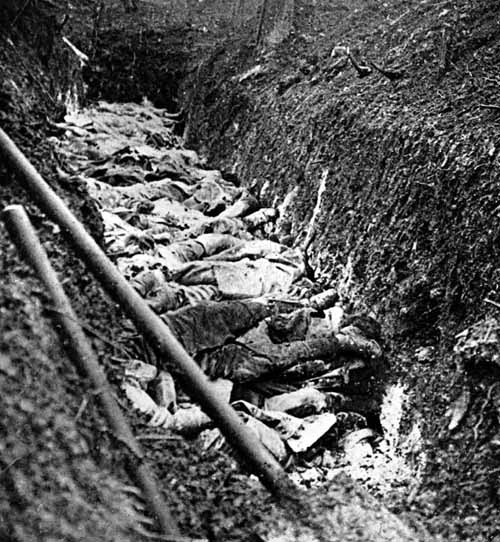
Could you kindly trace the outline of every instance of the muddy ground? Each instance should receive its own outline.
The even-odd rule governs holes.
[[[407,521],[417,520],[446,540],[495,540],[500,534],[498,525],[499,483],[497,366],[492,364],[458,367],[453,351],[456,334],[486,315],[496,316],[498,300],[498,102],[499,9],[494,2],[413,2],[392,0],[384,3],[346,2],[295,2],[294,26],[284,42],[253,47],[254,19],[236,31],[202,3],[186,17],[161,17],[152,4],[144,3],[142,12],[124,14],[118,4],[100,14],[91,1],[71,13],[65,31],[93,60],[83,74],[91,98],[140,100],[145,94],[158,105],[184,111],[183,131],[214,165],[233,172],[260,193],[263,203],[277,205],[296,188],[280,233],[300,238],[313,213],[322,172],[329,170],[309,256],[312,268],[327,282],[344,287],[346,298],[373,311],[385,327],[391,381],[401,380],[411,392],[406,425],[417,419],[422,423],[427,459],[422,485],[410,494],[398,489],[378,497]],[[70,365],[45,315],[47,302],[30,270],[19,259],[1,228],[1,313],[2,460],[1,535],[4,540],[137,540],[136,523],[128,514],[130,503],[121,484],[128,482],[118,448],[106,432],[93,402],[76,418],[87,389]],[[44,140],[54,132],[47,120],[60,117],[69,80],[81,82],[78,67],[61,45],[50,18],[34,32],[29,14],[1,40],[1,122],[98,238],[100,233],[95,211],[84,192],[57,175],[50,146]],[[149,451],[184,533],[214,539],[244,540],[259,518],[271,513],[271,500],[261,488],[242,476],[234,461],[218,451],[207,458],[188,440],[153,444]],[[118,311],[72,255],[67,245],[24,194],[10,174],[2,172],[1,201],[26,203],[59,269],[65,272],[76,309],[87,323],[113,341],[125,341]],[[362,64],[369,60],[402,75],[393,81],[377,72],[360,79],[351,65],[337,65],[331,49],[348,44]],[[449,433],[447,409],[468,388],[471,398],[458,428]],[[111,377],[113,351],[97,339],[95,344]],[[258,64],[262,73],[239,82],[238,76]],[[339,285],[348,262],[352,265],[353,279]]]

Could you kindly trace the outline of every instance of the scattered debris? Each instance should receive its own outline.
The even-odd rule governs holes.
[[[465,417],[469,408],[471,396],[469,388],[464,388],[462,392],[459,397],[455,400],[448,410],[447,414],[450,418],[447,429],[450,433],[451,432],[455,431]]]
[[[233,80],[237,80],[239,84],[242,83],[249,79],[255,78],[265,73],[266,73],[266,68],[261,64],[257,64],[242,74],[234,77]]]
[[[265,409],[270,410],[275,410],[289,413],[294,415],[303,416],[313,413],[319,413],[327,409],[328,405],[328,399],[326,395],[313,387],[305,387],[292,392],[278,395],[266,399],[265,404]]]
[[[423,346],[418,348],[415,352],[415,356],[418,362],[423,363],[429,363],[433,360],[435,355],[435,351],[434,347],[430,346]]]
[[[374,438],[378,435],[372,429],[366,428],[356,430],[350,433],[345,436],[342,442],[345,453],[351,453],[354,448],[359,445],[365,443],[369,440]]]
[[[62,39],[63,41],[79,59],[81,66],[84,66],[90,62],[90,60],[89,56],[84,53],[75,46],[67,37],[63,36]]]
[[[10,377],[15,377],[17,374],[17,369],[8,355],[0,351],[0,371]]]
[[[347,51],[347,55],[352,65],[358,74],[359,77],[362,78],[366,77],[372,74],[374,72],[370,66],[364,65],[361,62],[351,51],[349,48]]]
[[[480,321],[456,336],[457,342],[454,348],[454,352],[462,366],[474,366],[480,364],[493,365],[500,366],[500,322],[495,317],[490,317]]]
[[[375,62],[371,61],[370,64],[375,70],[391,81],[396,81],[402,79],[407,76],[406,72],[402,68],[396,69],[390,69],[384,68],[376,64]]]
[[[360,446],[372,438],[363,415],[342,412],[342,405],[348,404],[348,387],[366,376],[382,354],[379,344],[380,326],[371,318],[348,313],[335,288],[321,290],[306,278],[304,252],[267,238],[280,214],[275,208],[261,208],[255,196],[224,178],[220,171],[207,170],[196,152],[185,150],[171,129],[175,121],[166,113],[147,105],[125,104],[118,106],[102,103],[67,117],[57,127],[64,132],[64,138],[54,142],[60,155],[73,166],[74,182],[85,183],[98,206],[105,226],[104,238],[107,252],[140,295],[144,297],[212,380],[218,396],[232,404],[248,427],[279,462],[286,463],[291,455],[299,459],[305,454],[324,454],[318,441],[353,442],[352,428],[364,431],[358,439]],[[147,424],[163,434],[200,435],[205,447],[222,446],[224,439],[198,405],[185,402],[177,396],[176,373],[165,360],[154,360],[155,366],[136,360],[127,361],[121,370],[122,388],[133,408],[144,417]],[[247,78],[258,75],[256,68]]]

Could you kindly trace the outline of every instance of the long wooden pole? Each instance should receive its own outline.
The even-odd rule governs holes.
[[[12,239],[26,260],[36,271],[52,300],[54,305],[54,317],[63,332],[75,363],[79,369],[88,376],[100,403],[104,414],[116,438],[126,446],[128,452],[129,464],[136,481],[141,488],[145,499],[156,517],[164,533],[168,535],[180,535],[179,530],[158,488],[153,474],[144,459],[144,454],[114,396],[107,380],[87,337],[79,323],[71,304],[23,207],[19,205],[10,205],[2,213],[2,218]]]
[[[267,11],[267,6],[268,0],[263,0],[261,8],[258,27],[256,36],[255,45],[256,48],[259,47],[261,41],[263,29],[265,18]]]
[[[291,482],[277,461],[248,428],[244,424],[232,407],[219,397],[204,373],[179,342],[165,323],[150,309],[145,301],[124,278],[98,245],[57,194],[53,191],[6,133],[0,128],[0,153],[12,169],[19,177],[36,204],[58,225],[73,244],[81,258],[111,296],[116,300],[127,315],[145,336],[161,358],[168,359],[177,365],[182,375],[184,387],[194,401],[198,402],[209,416],[213,419],[230,444],[236,449],[251,469],[271,491],[277,494],[290,494]]]

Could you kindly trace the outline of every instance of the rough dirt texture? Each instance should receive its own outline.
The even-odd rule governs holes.
[[[214,19],[216,34],[197,31],[192,68],[182,54],[173,60],[152,46],[153,31],[135,64],[119,64],[138,79],[127,86],[119,76],[117,85],[97,86],[98,71],[87,74],[94,96],[139,98],[143,92],[162,105],[189,107],[188,131],[192,140],[221,167],[235,168],[243,181],[260,189],[267,180],[272,186],[261,194],[264,203],[278,203],[296,186],[298,195],[288,210],[294,221],[283,221],[281,232],[299,237],[312,214],[322,171],[329,171],[310,259],[333,283],[351,255],[356,279],[347,293],[353,300],[365,299],[392,332],[390,348],[394,379],[402,378],[412,391],[411,408],[422,421],[429,456],[423,487],[402,499],[400,492],[385,495],[391,510],[422,519],[429,529],[449,540],[496,541],[499,505],[498,398],[490,386],[498,380],[498,368],[488,366],[459,371],[451,354],[455,334],[495,307],[482,303],[485,296],[498,301],[498,117],[496,60],[499,53],[499,8],[492,2],[425,2],[393,0],[384,3],[316,1],[316,14],[307,5],[296,1],[295,30],[284,44],[258,57],[249,45],[250,30],[213,49],[225,27]],[[139,540],[131,529],[137,524],[126,518],[129,504],[117,480],[126,481],[117,447],[107,433],[92,402],[75,422],[85,391],[45,318],[46,300],[31,272],[19,259],[0,226],[1,259],[0,312],[0,384],[2,392],[1,507],[0,538],[7,540]],[[259,486],[250,484],[231,460],[219,453],[203,456],[190,441],[161,441],[148,446],[184,534],[220,539],[242,539],[275,506]],[[43,140],[52,132],[45,116],[56,119],[63,105],[56,98],[74,76],[72,64],[49,62],[55,56],[38,45],[51,41],[26,31],[11,36],[13,45],[3,39],[0,49],[0,113],[3,125],[97,236],[100,226],[84,193],[65,187],[49,165],[53,151]],[[67,286],[79,315],[113,341],[121,341],[120,315],[74,258],[62,240],[8,174],[2,171],[0,203],[26,203],[55,263],[68,277]],[[93,18],[98,14],[92,2],[84,2],[69,24],[75,42],[94,57],[106,81],[105,57],[114,66],[110,46],[134,54],[133,41],[120,40],[121,33],[100,33],[93,43]],[[362,59],[405,71],[405,77],[393,83],[379,74],[359,79],[351,67],[336,69],[329,53],[335,45],[349,45]],[[443,430],[448,425],[447,408],[465,387],[471,390],[469,409],[453,435]],[[197,83],[196,94],[177,98],[169,83],[185,69]],[[139,72],[149,64],[165,73],[165,87],[159,97],[152,75],[144,87]],[[132,14],[118,20],[123,29],[134,20],[131,36],[137,37],[149,22]],[[260,63],[266,72],[239,84],[230,78]],[[111,374],[110,350],[97,340],[95,344]],[[351,491],[348,485],[341,486],[340,501]],[[211,54],[197,66],[203,52]]]
[[[112,540],[128,540],[134,523],[127,518],[130,505],[117,479],[108,473],[115,460],[100,455],[102,463],[98,466],[92,449],[109,448],[109,437],[100,429],[92,428],[92,420],[99,420],[91,400],[88,410],[78,423],[74,420],[88,386],[74,371],[44,311],[50,305],[39,284],[13,248],[2,226],[0,232],[1,254],[0,318],[1,340],[0,350],[1,422],[1,504],[0,539],[5,540]],[[51,149],[44,139],[47,135],[46,115],[57,116],[59,108],[53,99],[54,81],[47,77],[37,58],[23,39],[14,37],[11,45],[2,41],[1,64],[3,90],[1,111],[2,125],[29,154],[32,160],[66,198],[79,216],[92,226],[92,209],[86,206],[81,194],[73,189],[71,194],[55,181]],[[88,317],[96,327],[117,325],[96,316],[99,312],[110,314],[110,306],[48,222],[20,188],[15,178],[2,167],[0,191],[1,207],[10,203],[22,203],[26,205],[58,270],[64,270],[78,312],[82,313],[91,307]]]
[[[142,540],[134,506],[123,485],[131,483],[124,471],[119,445],[108,432],[85,382],[74,370],[50,322],[50,304],[33,273],[20,259],[2,226],[0,230],[2,248],[1,325],[2,338],[0,364],[2,395],[2,460],[1,537],[5,540]],[[243,474],[233,459],[220,452],[202,452],[197,442],[166,439],[147,445],[148,459],[154,463],[161,485],[184,534],[208,537],[212,540],[241,540],[247,538],[258,524],[260,534],[278,533],[288,521],[282,510],[301,512],[305,530],[319,530],[303,507],[292,501],[281,509],[256,481]],[[51,121],[60,120],[67,84],[61,73],[78,73],[62,48],[45,67],[22,33],[10,33],[11,41],[3,41],[2,58],[2,125],[99,241],[102,235],[102,227],[95,208],[81,186],[56,170],[56,165],[67,171],[70,165],[59,160],[47,138],[58,132]],[[123,318],[74,256],[56,228],[43,216],[9,171],[2,171],[1,198],[2,207],[11,203],[25,204],[54,265],[64,278],[64,285],[82,322],[116,346],[112,347],[93,337],[94,345],[111,379],[114,375],[112,357],[121,351],[129,338],[121,326]],[[335,511],[334,522],[344,518],[353,539],[366,540],[364,522],[371,518],[383,522],[388,512],[379,510],[377,503],[348,484],[333,484],[331,492],[332,502],[349,503]],[[388,540],[412,535],[406,527],[396,521],[386,533]],[[139,436],[148,429],[136,418],[133,424]],[[366,517],[360,511],[360,504],[371,513]],[[322,507],[322,492],[316,505]]]
[[[0,539],[5,540],[137,540],[137,522],[128,516],[133,513],[132,504],[123,489],[124,483],[130,483],[123,470],[120,454],[98,413],[86,382],[75,371],[50,322],[50,303],[32,272],[20,259],[2,226],[0,230],[1,255],[0,264],[0,337],[1,432],[2,436],[1,455]],[[41,18],[33,20],[29,11],[20,23],[21,33],[13,31],[8,42],[3,35],[0,56],[2,95],[1,112],[2,126],[15,140],[91,231],[98,236],[100,231],[96,210],[79,186],[65,186],[55,173],[56,159],[46,138],[52,134],[49,119],[56,120],[64,108],[61,98],[68,88],[67,83],[78,70],[68,52],[57,44],[51,54],[45,56],[45,48],[38,48],[39,43],[49,44],[52,31]],[[119,323],[116,311],[71,252],[61,237],[20,187],[16,178],[2,167],[0,189],[1,208],[12,202],[26,205],[57,271],[65,275],[65,284],[78,314],[84,315],[87,323],[113,341]],[[87,408],[78,414],[85,398],[89,400]],[[95,342],[103,356],[102,344]]]
[[[349,294],[354,298],[361,295],[393,331],[393,375],[411,385],[414,414],[423,418],[429,456],[424,488],[404,503],[395,503],[395,509],[412,508],[425,517],[428,525],[449,540],[491,540],[498,534],[498,449],[494,438],[498,428],[498,412],[487,392],[498,377],[497,369],[458,371],[451,353],[454,334],[480,315],[497,310],[484,303],[484,298],[498,299],[498,105],[495,90],[499,78],[493,63],[499,52],[499,11],[493,3],[471,2],[439,3],[390,1],[382,5],[363,2],[317,2],[315,15],[308,3],[296,2],[295,31],[281,47],[252,55],[219,54],[208,59],[202,68],[204,80],[191,100],[191,131],[218,164],[235,170],[247,184],[256,183],[266,204],[280,203],[292,190],[296,190],[281,231],[300,239],[312,215],[323,170],[329,170],[317,225],[317,235],[310,252],[311,262],[335,282],[350,257],[356,278]],[[364,65],[368,59],[405,75],[394,82],[376,72],[361,79],[350,65],[334,66],[339,57],[329,57],[333,47],[347,44]],[[463,426],[452,435],[445,433],[447,406],[461,393],[463,385],[471,390],[471,400]],[[238,84],[237,76],[260,63],[261,73]],[[416,346],[432,346],[431,355],[414,356]]]

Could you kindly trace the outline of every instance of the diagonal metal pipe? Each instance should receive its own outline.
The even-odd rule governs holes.
[[[179,342],[165,323],[151,310],[143,299],[125,279],[62,200],[44,180],[34,167],[6,133],[0,128],[0,153],[13,171],[17,174],[35,203],[56,223],[60,226],[63,232],[71,241],[80,257],[109,294],[121,307],[154,348],[159,356],[170,360],[177,365],[182,375],[184,387],[194,401],[198,402],[219,428],[229,442],[268,489],[279,495],[288,495],[293,485],[277,461],[248,428],[244,424],[232,407],[216,395],[208,378]]]

